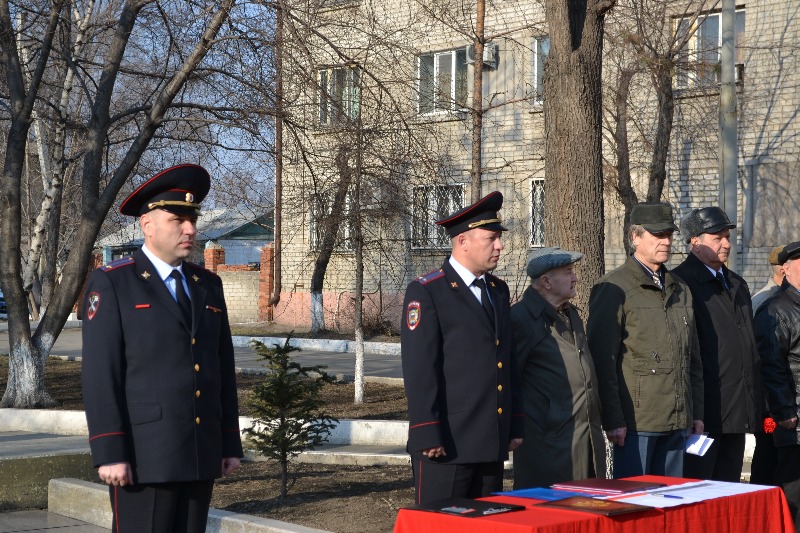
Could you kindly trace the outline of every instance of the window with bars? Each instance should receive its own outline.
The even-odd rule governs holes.
[[[439,185],[435,186],[421,186],[413,189],[413,209],[412,248],[445,248],[450,246],[450,239],[444,227],[436,226],[435,222],[462,208],[464,191],[462,185]]]
[[[442,113],[461,109],[465,107],[468,93],[467,61],[465,48],[460,49],[420,55],[418,59],[418,114],[427,114]]]
[[[675,87],[679,89],[698,87],[716,87],[720,82],[720,50],[722,42],[721,19],[721,13],[709,13],[701,16],[693,22],[687,18],[676,19],[675,24],[676,37],[679,41],[688,34],[692,34],[686,45],[679,51],[675,79]],[[735,15],[735,47],[736,81],[742,81],[744,57],[741,46],[745,31],[745,9],[737,9]]]
[[[342,66],[322,69],[318,71],[319,94],[318,98],[319,104],[319,126],[332,126],[351,123],[358,118],[360,111],[360,69],[355,66]]]
[[[345,201],[344,209],[336,215],[332,215],[333,199],[333,194],[323,194],[312,197],[310,204],[310,242],[312,250],[320,250],[327,228],[336,228],[336,234],[334,244],[334,251],[349,251],[353,250],[352,235],[352,223],[350,215],[352,202],[349,193]]]
[[[544,65],[549,54],[550,50],[550,40],[549,36],[542,36],[534,38],[534,48],[532,70],[533,77],[532,82],[532,86],[534,90],[534,102],[540,105],[543,101],[543,85]]]
[[[530,204],[531,208],[530,219],[531,224],[530,229],[530,244],[534,247],[542,247],[545,243],[544,225],[545,209],[545,182],[544,178],[535,178],[531,180],[531,200]]]

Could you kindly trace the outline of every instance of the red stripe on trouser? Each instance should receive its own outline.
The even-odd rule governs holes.
[[[420,459],[418,466],[418,486],[417,495],[418,499],[417,504],[421,503],[422,475],[422,465],[423,463]]]
[[[118,496],[118,487],[114,485],[113,491],[114,489],[114,505],[113,514],[116,528],[115,526],[116,533],[120,532],[119,523],[119,519]]]

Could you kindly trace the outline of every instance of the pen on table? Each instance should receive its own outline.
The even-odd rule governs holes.
[[[650,495],[657,496],[666,498],[679,499],[683,499],[683,497],[681,496],[669,494],[658,493],[654,493]]]

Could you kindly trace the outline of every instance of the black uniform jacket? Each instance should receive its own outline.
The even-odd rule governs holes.
[[[131,462],[135,483],[175,482],[213,479],[220,476],[222,457],[242,457],[242,449],[239,431],[233,348],[221,280],[215,274],[185,262],[183,271],[190,289],[193,309],[193,326],[186,323],[177,304],[147,256],[140,249],[132,257],[121,259],[91,272],[83,299],[83,353],[82,368],[84,400],[94,466],[122,462]]]
[[[672,271],[688,284],[692,294],[703,369],[704,387],[704,423],[706,431],[726,433],[753,433],[761,424],[761,359],[758,353],[753,325],[751,300],[748,287],[744,279],[724,266],[722,267],[731,290],[726,290],[697,257],[690,253],[687,259]]]
[[[451,265],[446,260],[443,267],[411,282],[406,291],[401,333],[402,366],[409,409],[409,436],[407,450],[412,453],[423,449],[444,446],[447,455],[433,461],[453,463],[472,463],[502,461],[508,459],[508,445],[511,438],[523,438],[524,418],[519,374],[512,359],[512,339],[508,288],[505,282],[491,275],[486,275],[487,287],[495,309],[496,324],[493,328],[488,315]]]

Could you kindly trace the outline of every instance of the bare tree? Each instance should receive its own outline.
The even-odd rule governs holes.
[[[628,226],[631,209],[638,201],[661,202],[666,181],[675,111],[675,93],[674,80],[677,75],[688,75],[691,65],[687,57],[687,46],[708,12],[718,4],[718,0],[695,0],[678,7],[662,0],[620,0],[611,17],[607,33],[612,52],[607,53],[609,78],[606,88],[610,95],[605,126],[613,160],[607,166],[610,176],[617,178],[608,184],[616,191],[623,206],[623,233]],[[632,178],[634,174],[644,176],[643,183],[637,185]],[[632,126],[636,133],[634,139],[630,139],[629,131]],[[624,248],[628,251],[629,243],[623,238]],[[642,148],[632,152],[634,145]],[[637,187],[643,194],[637,195]]]
[[[7,407],[44,407],[55,403],[44,387],[44,362],[78,296],[89,265],[94,243],[107,212],[158,132],[171,120],[182,122],[183,117],[171,115],[177,109],[193,109],[184,98],[176,105],[179,94],[188,97],[187,84],[215,43],[215,39],[234,6],[234,0],[201,4],[168,5],[152,0],[132,0],[106,4],[93,16],[93,3],[62,0],[49,5],[26,2],[15,4],[0,2],[0,55],[3,66],[8,133],[0,182],[0,244],[4,251],[0,260],[0,280],[9,305],[10,362],[7,387],[0,405]],[[80,219],[60,279],[51,296],[48,309],[33,335],[30,330],[26,292],[32,273],[39,261],[41,234],[52,207],[42,206],[42,221],[36,224],[26,272],[22,273],[21,190],[32,125],[42,109],[59,109],[59,119],[81,133],[72,151],[80,177]],[[75,56],[83,50],[75,36],[86,35],[80,28],[87,15],[94,20],[93,36],[98,44],[89,56]],[[45,203],[51,203],[58,194],[59,181],[67,166],[61,161],[51,169]],[[62,72],[55,100],[46,100],[50,72]],[[74,76],[81,96],[72,100],[65,82]],[[66,113],[60,103],[64,101],[80,104],[80,113]],[[60,58],[72,74],[51,65]],[[71,32],[73,14],[80,30]],[[165,37],[150,41],[149,31]],[[55,146],[64,141],[55,130]],[[23,10],[27,15],[23,21],[14,16]],[[63,158],[61,147],[50,153]],[[148,50],[140,46],[147,41],[154,45]]]

